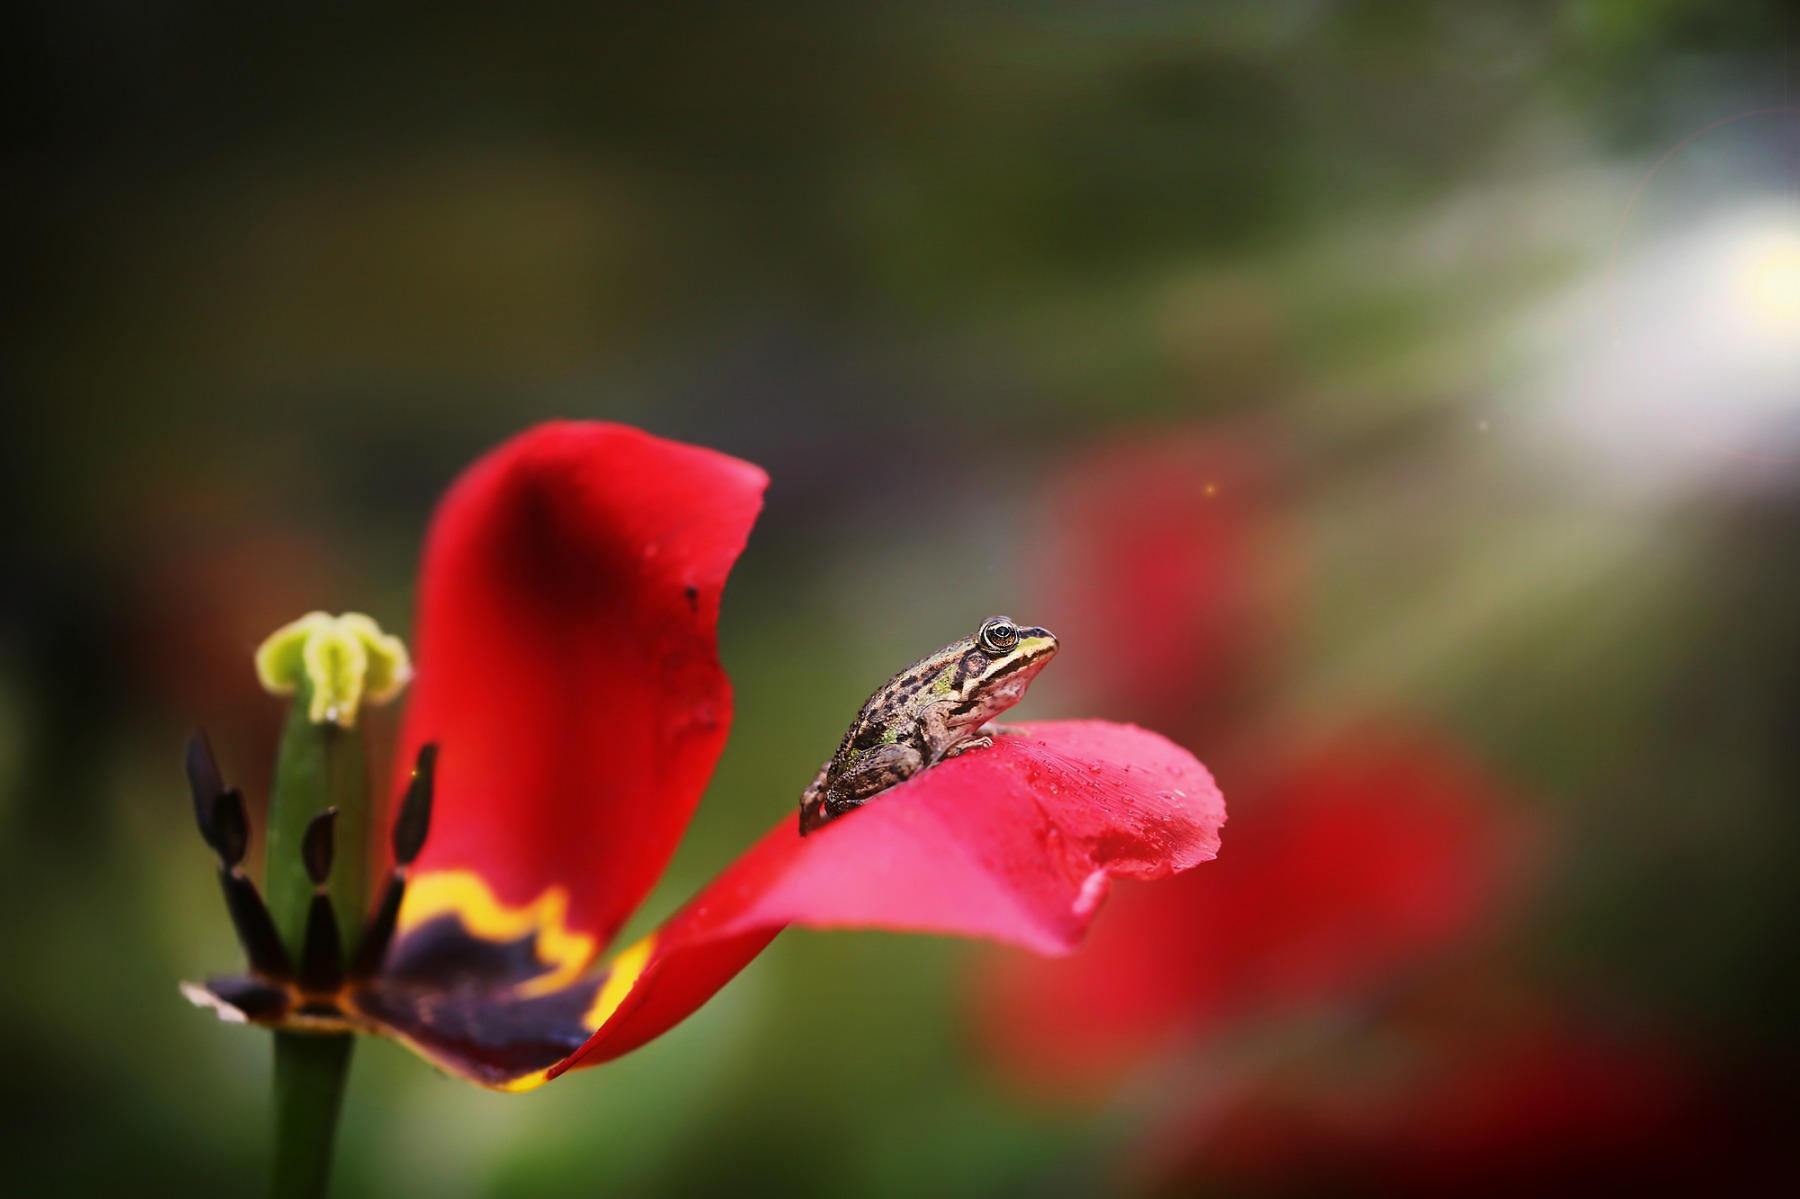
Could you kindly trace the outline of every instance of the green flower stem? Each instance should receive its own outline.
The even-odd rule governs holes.
[[[327,1192],[337,1122],[355,1040],[352,1035],[275,1032],[275,1118],[276,1140],[272,1194],[275,1199],[321,1199]]]
[[[333,863],[327,885],[347,953],[353,953],[365,919],[368,887],[369,785],[361,730],[332,722],[316,723],[309,717],[311,683],[302,678],[291,703],[279,752],[269,812],[265,880],[267,903],[283,941],[296,962],[301,960],[313,884],[306,871],[301,848],[308,824],[327,808],[336,807]],[[327,1191],[336,1126],[353,1049],[353,1038],[347,1034],[275,1033],[274,1101],[276,1142],[272,1193],[279,1199],[320,1199]]]

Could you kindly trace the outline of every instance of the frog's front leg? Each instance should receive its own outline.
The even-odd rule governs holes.
[[[953,745],[944,750],[939,762],[947,762],[959,754],[967,754],[970,749],[984,749],[993,744],[995,736],[1017,736],[1025,730],[1015,724],[994,724],[991,719],[976,730],[976,734],[964,742]]]
[[[945,761],[972,750],[988,748],[992,746],[996,736],[1023,734],[1024,730],[1020,727],[989,722],[979,727],[971,737],[953,743],[939,754],[936,761]]]
[[[991,747],[993,743],[993,737],[989,734],[992,730],[984,727],[981,731],[981,735],[954,744],[945,750],[939,757],[939,761],[946,761],[969,751]]]
[[[906,743],[889,743],[863,752],[830,783],[817,793],[816,801],[809,807],[809,800],[814,800],[815,790],[810,787],[802,802],[801,827],[802,835],[862,805],[878,793],[909,778],[923,767],[924,759],[917,749]]]

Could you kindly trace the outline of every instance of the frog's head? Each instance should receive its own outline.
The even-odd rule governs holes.
[[[972,638],[961,686],[962,701],[958,706],[958,724],[974,725],[998,716],[1020,700],[1034,677],[1059,649],[1056,637],[1043,627],[1023,626],[1002,615],[986,619]]]

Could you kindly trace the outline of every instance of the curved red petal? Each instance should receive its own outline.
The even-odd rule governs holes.
[[[739,971],[788,923],[821,928],[873,928],[987,938],[1050,954],[1068,952],[1080,942],[1113,878],[1159,879],[1214,857],[1225,816],[1223,800],[1208,771],[1185,750],[1155,734],[1132,726],[1073,721],[1022,725],[1022,733],[936,766],[802,840],[790,815],[669,922],[635,948],[637,970],[586,1045],[549,1074],[616,1057],[674,1026]]]
[[[1050,963],[1017,955],[993,961],[977,992],[985,1041],[1011,1074],[1041,1087],[1100,1085],[1159,1052],[1178,1036],[1198,1037],[1243,1012],[1352,997],[1426,957],[1468,939],[1511,891],[1529,831],[1497,782],[1452,747],[1431,739],[1388,733],[1325,747],[1266,785],[1241,791],[1231,854],[1212,870],[1161,887],[1121,890],[1115,911],[1080,957]]]
[[[425,548],[415,645],[417,672],[404,724],[399,765],[406,766],[426,741],[440,745],[434,817],[417,872],[473,871],[508,905],[527,906],[555,893],[571,929],[604,945],[660,875],[699,799],[728,733],[732,697],[716,651],[716,626],[721,590],[759,509],[767,477],[759,468],[724,455],[607,423],[552,423],[532,429],[490,452],[463,475],[440,503]]]

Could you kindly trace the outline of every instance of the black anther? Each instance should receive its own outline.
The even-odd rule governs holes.
[[[209,841],[225,866],[236,866],[241,863],[248,846],[249,826],[245,800],[237,787],[226,787],[213,798],[211,809],[211,835]]]
[[[283,982],[294,977],[292,962],[271,917],[254,884],[242,871],[230,866],[221,866],[220,877],[229,913],[250,968],[256,975]]]
[[[310,993],[333,993],[341,987],[344,973],[341,936],[333,906],[328,896],[321,890],[313,896],[308,912],[300,963],[298,982],[302,991]]]
[[[334,825],[339,810],[335,807],[329,807],[310,820],[303,836],[302,855],[306,871],[314,884],[322,886],[329,877],[334,859]]]
[[[403,867],[395,870],[388,880],[381,903],[364,932],[349,970],[349,976],[354,980],[363,980],[374,976],[381,969],[397,926],[397,919],[406,891],[406,875]]]
[[[429,828],[433,798],[437,747],[435,743],[428,743],[419,750],[410,785],[402,803],[392,831],[392,847],[396,861],[402,865],[410,865],[422,850]]]
[[[224,789],[222,777],[208,738],[203,730],[196,730],[190,737],[185,752],[185,767],[192,795],[197,825],[207,844],[218,851],[217,834],[213,824],[214,800]]]

